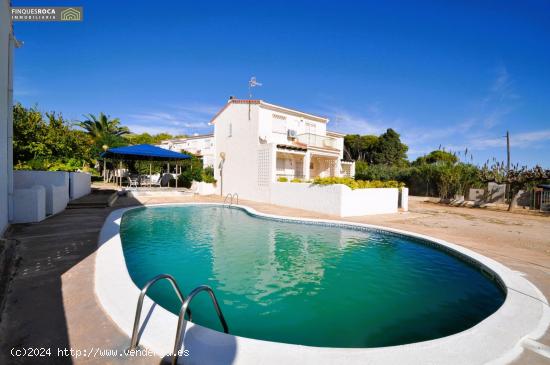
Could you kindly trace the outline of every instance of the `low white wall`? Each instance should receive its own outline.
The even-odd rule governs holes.
[[[343,186],[342,204],[341,213],[341,217],[392,213],[396,213],[398,210],[398,202],[399,190],[396,188],[380,188],[358,189],[353,190],[346,186]]]
[[[218,193],[218,189],[217,188],[213,183],[199,182],[193,181],[191,189],[193,191],[197,194],[200,195],[213,195]]]
[[[270,203],[272,204],[291,207],[344,217],[376,214],[395,213],[398,211],[398,196],[399,192],[397,188],[367,189],[357,189],[353,190],[346,186],[341,184],[331,185],[315,185],[307,183],[288,183],[276,182],[271,185]]]
[[[33,187],[22,189],[15,189],[13,195],[13,204],[14,208],[13,212],[12,223],[30,223],[39,222],[45,219],[46,215],[46,190],[44,186],[37,185]]]
[[[341,206],[343,191],[344,185],[315,185],[307,183],[276,182],[271,184],[270,200],[271,204],[285,206],[312,211],[334,215],[341,216]]]
[[[69,196],[71,200],[77,199],[81,197],[85,196],[91,193],[91,175],[87,173],[77,172],[69,172]]]
[[[64,210],[69,201],[69,172],[51,171],[14,171],[14,189],[24,189],[31,188],[35,186],[44,186],[46,193],[46,214],[55,214]],[[14,203],[14,209],[17,209]]]
[[[408,205],[409,189],[405,187],[404,187],[400,189],[399,198],[399,207],[403,210],[401,211],[407,212],[408,210]]]
[[[31,187],[35,185],[49,184],[53,185],[66,186],[67,188],[67,195],[68,197],[69,176],[69,172],[59,171],[37,171],[15,170],[14,173],[14,187],[17,188]]]

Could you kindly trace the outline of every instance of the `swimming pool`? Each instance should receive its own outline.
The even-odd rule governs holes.
[[[398,345],[434,339],[454,334],[470,328],[495,312],[504,302],[506,295],[494,276],[480,269],[480,265],[465,261],[429,241],[376,229],[336,225],[298,223],[254,216],[244,210],[212,205],[187,205],[138,208],[125,213],[119,226],[125,262],[132,279],[139,288],[157,274],[168,273],[175,277],[185,293],[202,284],[210,285],[214,289],[233,335],[257,339],[310,346],[359,348]],[[194,322],[212,329],[221,330],[213,308],[206,295],[200,295],[192,304]],[[179,303],[167,283],[160,283],[148,292],[153,300],[173,313],[179,313]]]

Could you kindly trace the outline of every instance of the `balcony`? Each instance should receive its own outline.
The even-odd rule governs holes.
[[[338,149],[337,139],[332,137],[325,136],[308,133],[304,133],[306,134],[301,134],[297,136],[297,141],[306,145],[319,148],[325,148]]]

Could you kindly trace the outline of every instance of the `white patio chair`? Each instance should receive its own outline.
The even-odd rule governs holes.
[[[160,187],[161,185],[161,175],[159,174],[154,174],[150,176],[150,185],[152,186],[156,186]]]
[[[150,175],[140,175],[139,178],[139,185],[142,186],[147,186],[151,185]]]
[[[130,176],[126,176],[126,177],[128,181],[128,185],[130,188],[134,188],[137,189],[138,187],[138,179]]]

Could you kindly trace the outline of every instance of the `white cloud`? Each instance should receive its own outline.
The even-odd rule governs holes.
[[[216,113],[219,108],[215,106],[198,103],[188,103],[190,104],[173,105],[165,106],[162,111],[146,111],[130,114],[123,119],[128,121],[127,124],[132,131],[137,133],[141,133],[145,132],[155,134],[153,133],[167,132],[173,134],[188,134],[196,132],[204,132],[211,129],[208,123],[212,116]]]
[[[452,151],[462,151],[467,147],[472,150],[478,150],[505,146],[505,139],[494,138],[494,134],[503,133],[495,128],[502,123],[508,115],[514,112],[518,106],[519,95],[514,89],[513,79],[505,66],[501,66],[494,69],[494,76],[488,87],[484,96],[478,101],[470,112],[470,116],[462,122],[450,125],[447,121],[442,121],[439,126],[426,128],[409,129],[404,131],[404,141],[410,145],[410,155],[427,153],[440,145]],[[523,133],[513,142],[517,146],[522,146],[526,144],[523,140]]]
[[[461,122],[445,127],[439,127],[420,128],[408,127],[403,132],[402,136],[404,140],[412,145],[433,141],[437,141],[439,143],[444,139],[449,137],[462,135],[467,133],[476,125],[476,118],[469,118]],[[433,151],[432,147],[428,152]],[[442,123],[443,126],[447,123]]]
[[[520,97],[514,90],[513,81],[507,69],[503,64],[495,69],[495,78],[490,88],[490,93],[486,98],[492,98],[501,101],[514,99],[518,99]]]
[[[538,142],[550,141],[550,130],[539,130],[541,131],[525,132],[515,134],[511,134],[510,139],[510,145],[514,147],[531,147]],[[500,147],[504,147],[506,144],[506,140],[503,136],[502,138],[477,138],[470,141],[472,148],[477,149],[483,149]]]
[[[502,119],[516,109],[518,105],[517,101],[521,98],[514,88],[513,81],[506,67],[502,65],[502,66],[496,68],[494,72],[495,75],[486,95],[481,101],[479,110],[477,111],[480,120],[485,128],[491,129],[501,123]]]
[[[160,126],[158,127],[149,125],[133,124],[126,125],[130,128],[132,133],[135,133],[139,134],[144,133],[148,133],[152,135],[162,133],[168,133],[174,135],[184,134],[181,128],[168,127]]]
[[[344,133],[357,134],[372,134],[377,135],[384,132],[389,124],[382,121],[380,117],[381,113],[380,107],[376,104],[370,104],[365,108],[365,112],[361,114],[338,106],[325,106],[321,109],[319,114],[328,116],[330,120],[328,127],[328,129]]]

